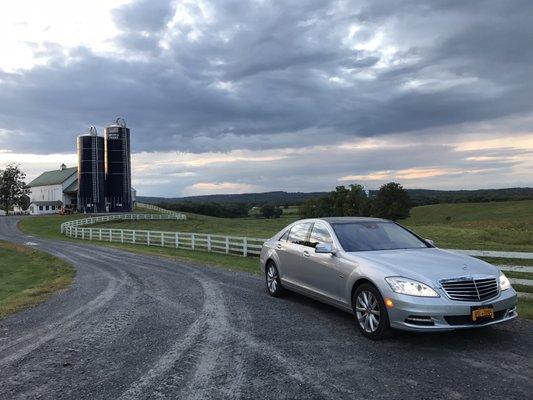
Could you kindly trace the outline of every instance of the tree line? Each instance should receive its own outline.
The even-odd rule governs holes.
[[[245,203],[227,203],[205,202],[180,202],[178,203],[164,202],[157,204],[157,205],[163,208],[174,211],[186,212],[216,217],[227,218],[239,218],[248,216],[249,205]]]
[[[349,185],[349,187],[342,186],[338,186],[325,197],[306,200],[302,205],[300,209],[300,213],[303,218],[314,218],[339,216],[361,216],[366,217],[370,216],[394,220],[408,218],[411,206],[411,202],[407,192],[399,183],[391,182],[381,186],[375,196],[369,197],[363,187],[357,184]]]

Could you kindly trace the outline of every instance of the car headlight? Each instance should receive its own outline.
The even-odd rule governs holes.
[[[393,291],[397,293],[402,294],[421,297],[440,297],[438,293],[430,287],[423,283],[417,281],[402,277],[387,277],[385,279],[390,286]]]
[[[502,273],[501,273],[499,277],[499,282],[500,290],[503,291],[508,289],[511,288],[511,284],[508,278]]]

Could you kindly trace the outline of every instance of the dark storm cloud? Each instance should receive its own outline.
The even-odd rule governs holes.
[[[0,75],[0,128],[15,135],[16,140],[0,138],[0,147],[42,153],[54,151],[72,151],[72,137],[92,124],[103,125],[118,115],[125,116],[135,135],[135,150],[225,151],[236,148],[261,149],[335,143],[354,136],[365,137],[431,130],[457,124],[489,120],[529,112],[533,105],[533,82],[532,75],[533,47],[532,2],[480,2],[360,2],[314,1],[275,2],[211,1],[203,5],[144,0],[125,5],[113,11],[114,20],[121,33],[114,39],[121,49],[115,54],[98,55],[83,47],[64,53],[49,45],[49,63],[26,71]],[[456,132],[450,128],[450,141]],[[374,38],[378,44],[367,44]]]
[[[165,24],[172,18],[173,5],[171,1],[167,0],[138,0],[120,7],[113,11],[113,15],[116,25],[123,30],[150,32],[159,31],[165,28]]]

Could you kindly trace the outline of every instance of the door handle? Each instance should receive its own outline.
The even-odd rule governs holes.
[[[306,257],[310,257],[310,254],[306,249],[303,253],[304,256]]]
[[[276,247],[278,248],[276,249],[281,249],[284,247],[282,245],[278,243]]]

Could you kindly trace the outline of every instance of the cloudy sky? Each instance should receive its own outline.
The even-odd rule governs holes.
[[[95,124],[100,130],[118,116],[124,117],[133,133],[134,185],[140,194],[170,196],[279,190],[296,191],[328,190],[339,184],[360,183],[371,189],[394,179],[411,188],[468,189],[533,185],[533,1],[342,1],[148,0],[36,1],[20,0],[0,4],[0,167],[11,162],[19,163],[31,179],[44,170],[75,163],[75,136]]]

